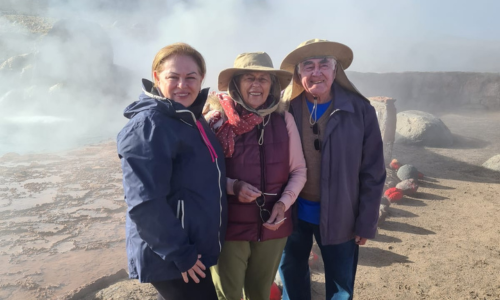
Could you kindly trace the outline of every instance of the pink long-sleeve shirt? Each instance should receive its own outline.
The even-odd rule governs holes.
[[[285,112],[285,120],[289,138],[289,149],[290,153],[289,157],[290,175],[289,180],[279,201],[283,202],[285,205],[285,209],[288,210],[292,204],[296,201],[297,197],[304,186],[306,182],[307,170],[299,133],[293,117],[289,112]],[[234,196],[234,182],[238,179],[227,178],[227,193]]]

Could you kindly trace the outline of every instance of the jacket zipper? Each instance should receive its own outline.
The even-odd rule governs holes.
[[[265,173],[264,169],[265,165],[264,148],[264,143],[260,144],[259,142],[260,161],[261,177],[261,191],[265,191],[266,190],[265,183]],[[260,242],[262,238],[262,230],[263,222],[261,218],[259,212],[258,221],[259,219],[258,234],[258,241]],[[261,129],[261,125],[263,124],[259,124],[258,128],[262,131],[264,130],[263,125]],[[265,201],[264,203],[264,209],[265,207]],[[259,141],[260,139],[260,134],[259,136]]]
[[[341,109],[337,109],[333,110],[329,117],[332,117],[334,114],[335,113],[339,111]],[[321,156],[320,161],[322,166],[323,161],[322,163],[323,155],[323,149],[320,150],[322,150],[321,152]],[[320,208],[320,224],[321,222],[321,211],[322,211]],[[320,183],[322,178],[321,179],[322,172],[320,171],[321,172],[320,175]],[[323,140],[327,137],[323,136]],[[322,143],[322,147],[324,144],[325,143]],[[321,200],[320,202],[320,207],[321,205]]]
[[[334,110],[333,110],[331,114],[328,116],[331,117],[337,112],[341,110],[340,109],[336,109]],[[324,136],[322,136],[322,139],[324,140],[327,138]],[[324,143],[321,143],[321,148],[323,147]],[[321,153],[323,153],[323,149],[321,149]]]
[[[219,197],[219,223],[218,238],[219,250],[221,253],[222,247],[220,233],[222,225],[222,198],[221,177],[221,170],[220,170],[217,157],[215,157],[215,164],[217,168],[218,174]],[[189,110],[176,110],[176,113],[180,113],[182,112],[186,113],[190,113],[192,117],[195,124],[196,124],[196,118],[194,114],[194,113]],[[192,126],[192,125],[184,121],[183,122],[190,126]],[[201,139],[204,139],[203,135]]]
[[[218,159],[216,158],[215,157],[215,161],[218,172],[218,182],[220,195],[219,198],[219,209],[220,207],[219,221],[218,240],[220,252],[221,252],[222,248],[222,246],[220,236],[220,232],[222,225],[222,197],[221,178],[221,172],[218,163]]]

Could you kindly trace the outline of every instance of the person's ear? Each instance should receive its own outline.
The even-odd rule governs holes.
[[[155,71],[153,72],[154,82],[156,86],[159,82],[160,81],[159,76],[157,71]]]

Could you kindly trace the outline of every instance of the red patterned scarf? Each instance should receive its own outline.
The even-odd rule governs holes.
[[[227,119],[219,128],[216,133],[217,136],[222,145],[225,157],[232,157],[233,153],[234,153],[235,137],[243,134],[252,130],[254,127],[262,122],[262,117],[244,110],[241,115],[236,110],[234,100],[229,95],[223,94],[218,94],[219,101],[226,115]]]

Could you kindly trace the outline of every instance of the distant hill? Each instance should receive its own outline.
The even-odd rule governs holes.
[[[396,106],[399,111],[414,109],[432,112],[440,112],[464,108],[490,110],[500,110],[500,73],[445,72],[415,72],[393,73],[371,73],[347,72],[348,77],[365,96],[387,96],[397,99]]]

